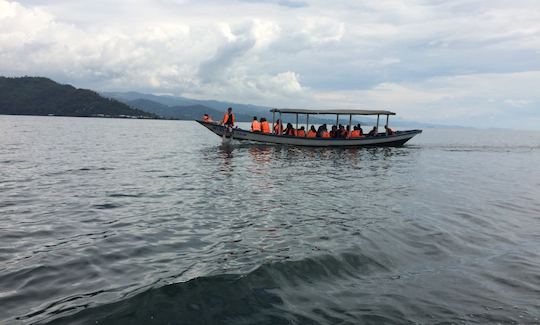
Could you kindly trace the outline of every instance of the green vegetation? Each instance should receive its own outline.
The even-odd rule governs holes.
[[[105,98],[93,91],[84,89],[78,89],[72,86],[59,84],[49,79],[40,77],[26,77],[14,78],[0,77],[0,114],[19,115],[50,115],[65,116],[88,117],[126,117],[149,118],[158,118],[155,114],[132,108],[125,104],[113,99]]]

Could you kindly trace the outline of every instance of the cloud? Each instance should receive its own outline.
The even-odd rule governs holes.
[[[530,119],[540,118],[538,94],[535,87],[540,66],[540,9],[534,0],[458,0],[454,1],[412,0],[405,3],[399,0],[375,1],[298,1],[262,0],[240,1],[146,0],[90,1],[0,0],[0,75],[45,75],[60,81],[98,90],[135,90],[154,93],[165,93],[275,106],[300,107],[383,107],[395,110],[406,118],[455,124],[467,124],[474,118],[486,125],[507,124],[516,110]]]
[[[301,8],[309,6],[306,2],[302,1],[281,0],[275,1],[277,0],[240,0],[241,2],[252,3],[263,3],[278,4],[276,5],[292,8]]]
[[[467,126],[502,127],[513,127],[518,128],[525,124],[532,126],[527,120],[532,117],[537,118],[540,104],[540,94],[529,85],[540,84],[540,70],[516,73],[476,74],[445,77],[436,77],[418,82],[398,84],[392,83],[383,83],[366,90],[321,92],[314,94],[318,106],[323,107],[327,106],[331,103],[337,103],[344,108],[372,108],[389,109],[400,112],[400,117],[410,120],[424,120],[444,124],[459,124]]]

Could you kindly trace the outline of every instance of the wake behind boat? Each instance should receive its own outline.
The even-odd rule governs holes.
[[[221,123],[197,120],[197,122],[204,126],[217,135],[226,138],[232,138],[236,140],[254,141],[263,143],[318,147],[350,147],[373,146],[401,146],[416,135],[422,132],[422,130],[393,131],[388,126],[389,116],[396,113],[383,110],[317,110],[295,109],[272,109],[273,116],[272,123],[274,127],[274,132],[253,131],[230,127],[226,123],[227,115]],[[310,115],[336,115],[336,124],[332,129],[332,131],[336,130],[333,137],[325,136],[324,129],[321,134],[317,131],[317,136],[310,136],[308,131]],[[377,122],[372,131],[366,135],[362,134],[356,126],[352,132],[352,117],[357,115],[368,116],[377,116]],[[295,114],[296,118],[296,128],[291,132],[286,132],[282,126],[278,127],[282,120],[282,114]],[[344,115],[348,117],[348,124],[347,129],[342,132],[342,136],[335,136],[338,132],[339,118]],[[385,132],[379,133],[379,123],[381,115],[386,117]],[[299,115],[305,115],[306,119],[306,128],[298,128],[299,124],[298,121]],[[276,125],[276,112],[279,118]],[[331,135],[332,132],[325,132]]]

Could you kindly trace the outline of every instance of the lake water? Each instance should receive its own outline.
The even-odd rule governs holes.
[[[107,324],[247,324],[470,323],[540,323],[540,133],[496,130],[428,129],[402,148],[324,149],[244,144],[222,147],[219,138],[194,122],[46,117],[0,116],[0,323]]]

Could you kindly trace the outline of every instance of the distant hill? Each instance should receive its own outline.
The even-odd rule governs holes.
[[[150,118],[157,118],[156,115],[138,109],[134,109],[125,104],[113,99],[103,97],[94,91],[83,89],[78,89],[72,86],[59,84],[50,79],[39,77],[26,77],[14,78],[0,77],[0,114],[19,115],[51,115],[85,117],[127,117]]]
[[[135,108],[158,115],[165,118],[171,118],[183,120],[200,120],[205,113],[210,115],[214,120],[218,120],[222,118],[224,111],[220,111],[201,105],[175,106],[169,106],[146,99],[139,99],[123,101],[128,105]],[[253,115],[242,114],[240,113],[234,113],[238,122],[247,122],[252,121]]]
[[[252,120],[253,116],[261,117],[265,117],[272,122],[272,113],[269,112],[270,107],[259,106],[246,104],[238,104],[213,100],[201,100],[193,99],[177,96],[147,94],[136,92],[102,92],[103,96],[114,98],[136,108],[168,118],[175,118],[189,120],[200,119],[203,113],[208,113],[215,119],[221,119],[227,107],[233,107],[237,120],[243,122],[248,122]],[[399,117],[393,117],[390,121],[391,126],[401,127],[405,126],[410,127],[435,127],[438,125],[401,120]],[[310,116],[310,123],[317,124],[327,123],[331,125],[335,123],[335,118],[327,115],[316,116]],[[365,125],[374,125],[376,122],[376,118],[363,116],[361,117],[353,117],[353,122]],[[288,122],[295,123],[295,115],[285,115],[283,119],[286,123]],[[340,123],[347,124],[347,117],[342,116]],[[299,120],[300,124],[305,123],[305,116],[300,116]],[[381,127],[385,121],[381,120]]]
[[[147,94],[135,92],[102,92],[101,94],[106,97],[114,98],[123,102],[130,102],[139,99],[145,99],[153,102],[172,107],[179,106],[183,107],[201,105],[216,110],[222,115],[228,107],[233,107],[235,114],[245,114],[252,117],[255,115],[258,116],[271,117],[270,108],[261,106],[246,104],[241,104],[212,100],[199,100],[176,96]]]

